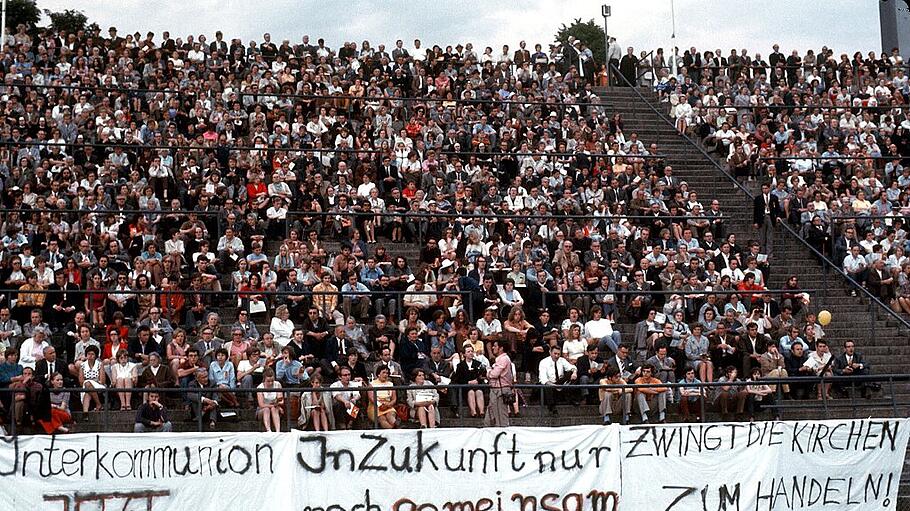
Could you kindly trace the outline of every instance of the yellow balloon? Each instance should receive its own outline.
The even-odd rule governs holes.
[[[818,320],[819,324],[823,326],[827,326],[831,321],[832,317],[830,311],[824,310],[818,313]]]

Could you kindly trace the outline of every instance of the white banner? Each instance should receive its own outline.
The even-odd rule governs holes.
[[[649,427],[630,426],[622,429],[622,509],[703,510],[743,510],[760,511],[812,509],[849,510],[896,509],[898,487],[908,443],[910,423],[905,419],[708,424],[685,424]]]
[[[470,511],[763,510],[831,509],[838,510],[896,509],[898,483],[908,442],[908,420],[857,420],[742,424],[687,424],[660,426],[418,430],[264,434],[113,434],[7,438],[0,442],[0,509],[81,510],[215,510],[234,509],[272,511]]]

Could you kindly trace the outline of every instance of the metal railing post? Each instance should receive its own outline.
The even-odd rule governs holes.
[[[704,387],[700,387],[700,414],[701,422],[704,423],[706,422],[706,409],[707,389]],[[681,395],[681,399],[683,398]]]
[[[372,387],[370,390],[373,396],[374,417],[373,418],[373,429],[379,429],[379,413],[378,392],[376,388]],[[397,392],[396,390],[392,392]]]
[[[12,391],[10,394],[10,405],[9,409],[10,425],[10,435],[14,437],[17,436],[17,428],[15,408],[16,408],[16,392]]]
[[[545,395],[543,386],[539,386],[539,391],[538,416],[538,424],[541,425],[543,424],[543,410],[545,406]]]
[[[855,398],[856,388],[855,384],[852,379],[850,382],[850,390],[849,392],[850,396],[850,400],[851,418],[856,418],[856,411]]]
[[[459,386],[456,390],[456,397],[457,401],[456,406],[456,414],[460,417],[462,414],[462,390],[463,390],[461,386]]]
[[[894,389],[894,380],[892,376],[889,376],[888,380],[889,384],[889,390],[891,403],[892,413],[893,418],[898,416],[897,411],[897,406],[895,394]]]
[[[284,402],[285,408],[286,424],[289,432],[291,431],[293,424],[291,416],[291,394],[290,390],[284,390],[285,397]],[[257,402],[258,400],[258,392],[257,395]]]
[[[198,408],[196,411],[197,432],[202,433],[203,431],[203,403],[202,401],[203,395],[201,391],[203,389],[199,389],[199,392],[197,392],[198,400]],[[196,391],[198,389],[191,389],[192,391]]]
[[[825,386],[825,372],[823,371],[820,376],[819,387],[820,385],[821,398],[823,403],[824,417],[825,419],[829,419],[828,394],[827,390]]]
[[[782,410],[781,405],[783,401],[783,383],[778,382],[776,386],[776,392],[775,415],[775,420],[781,420]],[[777,377],[780,378],[780,376]]]
[[[105,431],[109,431],[110,427],[108,409],[109,411],[109,400],[110,388],[106,388],[103,393],[104,397],[102,408],[102,426]]]

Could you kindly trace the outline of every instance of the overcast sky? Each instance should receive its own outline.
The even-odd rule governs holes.
[[[487,0],[185,0],[37,0],[40,7],[55,11],[76,7],[105,29],[113,24],[125,32],[168,31],[174,37],[205,33],[210,40],[215,31],[221,29],[227,38],[240,37],[246,42],[269,31],[275,43],[287,38],[296,43],[306,33],[314,40],[322,36],[332,49],[347,40],[393,43],[399,37],[408,43],[419,37],[425,46],[472,42],[475,47],[493,46],[497,51],[503,43],[515,48],[518,41],[549,43],[561,23],[570,23],[575,18],[603,20],[597,0],[517,0],[497,2]],[[784,52],[830,46],[837,52],[881,50],[877,0],[830,0],[826,2],[783,0],[676,0],[676,40],[682,49],[695,45],[699,50],[741,48],[767,56],[773,43],[778,42]],[[647,49],[669,46],[672,29],[670,0],[613,0],[613,14],[609,21],[610,32],[621,45]]]

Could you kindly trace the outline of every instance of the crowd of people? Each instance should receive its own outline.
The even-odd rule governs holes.
[[[709,396],[721,412],[752,413],[777,395],[825,398],[832,389],[798,383],[775,395],[758,379],[791,375],[869,373],[852,343],[833,361],[810,301],[793,275],[781,293],[766,292],[773,259],[767,235],[739,242],[716,200],[702,202],[665,162],[659,146],[624,130],[623,117],[607,112],[591,88],[602,81],[583,42],[542,47],[476,51],[471,44],[448,46],[345,44],[333,50],[321,40],[243,42],[203,36],[172,39],[169,34],[67,33],[19,28],[0,59],[0,171],[4,209],[0,226],[0,343],[5,350],[0,379],[5,416],[32,422],[48,433],[68,431],[75,402],[85,417],[104,406],[136,411],[136,431],[172,429],[168,406],[182,406],[210,427],[237,408],[254,407],[265,431],[280,430],[289,411],[299,426],[319,430],[355,427],[369,421],[389,429],[410,421],[432,428],[441,422],[440,407],[462,408],[494,425],[507,425],[531,398],[513,385],[532,381],[547,386],[543,404],[556,414],[558,402],[597,402],[606,423],[617,409],[628,422],[633,401],[643,420],[665,420],[667,403],[677,403],[686,419]],[[775,191],[775,204],[755,202],[757,218],[788,216],[800,205],[778,194],[789,185],[758,163],[755,170]],[[680,104],[710,96],[687,77],[667,91]],[[574,384],[635,383],[641,388],[591,390]],[[714,380],[732,383],[706,395],[696,385]],[[636,61],[621,58],[622,77],[635,78]],[[678,381],[695,386],[678,392],[659,385]],[[742,68],[723,84],[748,80]],[[81,386],[80,397],[56,390]],[[702,116],[683,127],[700,130]],[[706,73],[698,82],[720,80]]]
[[[729,171],[743,181],[757,179],[770,186],[763,194],[776,197],[778,216],[793,225],[815,249],[897,312],[910,313],[910,268],[907,257],[908,243],[905,217],[910,211],[910,165],[907,158],[910,153],[910,84],[907,65],[898,52],[840,55],[828,48],[785,56],[776,45],[766,61],[759,55],[751,56],[744,50],[725,57],[719,52],[698,52],[694,47],[677,59],[678,75],[664,71],[657,87],[669,102],[679,130],[697,137],[728,162]]]

